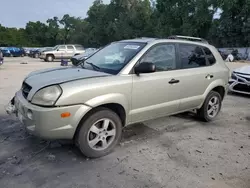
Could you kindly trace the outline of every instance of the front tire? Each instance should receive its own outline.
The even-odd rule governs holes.
[[[84,156],[91,158],[96,158],[101,157],[107,155],[112,152],[115,147],[120,141],[122,133],[122,124],[120,119],[118,115],[114,112],[106,108],[99,108],[89,115],[81,124],[76,136],[76,144]]]
[[[197,112],[198,117],[202,119],[204,121],[208,122],[212,121],[216,118],[219,113],[221,109],[222,103],[222,99],[221,95],[217,92],[215,91],[211,91],[208,95],[204,102],[203,106]]]
[[[55,61],[54,60],[54,56],[50,55],[47,55],[46,57],[46,61],[49,62]]]

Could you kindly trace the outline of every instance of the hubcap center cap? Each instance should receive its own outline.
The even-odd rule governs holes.
[[[104,137],[106,137],[106,133],[108,132],[105,131],[103,131],[98,135],[103,138]]]

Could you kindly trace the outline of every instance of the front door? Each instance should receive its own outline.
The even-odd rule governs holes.
[[[65,58],[66,50],[66,46],[64,45],[60,45],[54,53],[56,59],[64,59]]]
[[[69,58],[73,57],[75,54],[75,48],[71,45],[67,45],[67,50],[66,57]]]
[[[180,92],[179,94],[180,87],[178,81],[179,77],[176,77],[175,72],[178,68],[177,58],[176,53],[176,48],[175,44],[164,43],[162,44],[158,44],[150,48],[138,63],[151,62],[156,65],[156,72],[152,73],[147,73],[138,75],[133,75],[132,103],[130,114],[132,123],[138,122],[168,115],[177,112],[180,102],[179,98]]]

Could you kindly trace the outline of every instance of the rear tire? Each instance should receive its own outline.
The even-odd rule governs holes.
[[[200,119],[207,122],[213,121],[217,116],[219,113],[221,109],[222,104],[222,100],[221,96],[218,92],[214,91],[211,91],[207,96],[202,107],[197,111],[197,114]]]
[[[49,62],[55,61],[54,60],[54,56],[52,55],[47,55],[46,57],[46,61]]]
[[[76,144],[84,156],[91,158],[96,158],[101,157],[107,155],[112,152],[116,145],[120,142],[122,133],[122,123],[118,115],[114,112],[106,108],[98,108],[85,119],[81,124],[76,136],[75,140]]]

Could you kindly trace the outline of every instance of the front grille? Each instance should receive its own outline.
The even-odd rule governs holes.
[[[23,82],[22,87],[22,93],[25,99],[27,99],[28,96],[30,91],[32,88],[32,87],[27,84],[28,83]]]
[[[250,86],[248,86],[244,84],[238,84],[236,85],[235,85],[233,89],[236,90],[244,92],[250,92]]]
[[[244,79],[248,81],[249,82],[250,82],[250,78],[239,75],[239,77]]]
[[[249,83],[250,81],[249,75],[250,76],[249,74],[238,73],[234,73],[237,74],[238,78],[244,79],[248,81]]]

